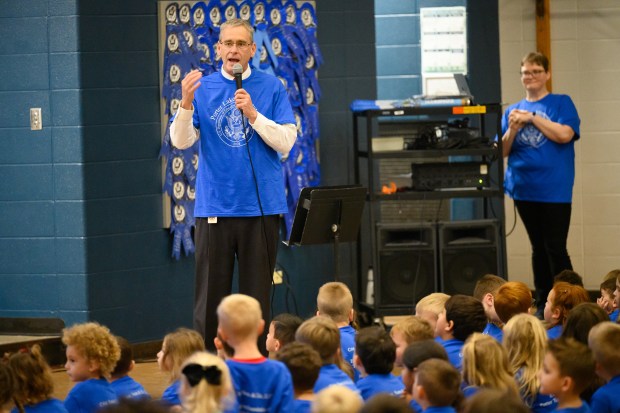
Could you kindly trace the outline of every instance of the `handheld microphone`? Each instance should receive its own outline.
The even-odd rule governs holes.
[[[233,73],[235,80],[236,84],[236,88],[237,90],[242,88],[242,78],[243,68],[241,64],[236,62],[233,66]]]

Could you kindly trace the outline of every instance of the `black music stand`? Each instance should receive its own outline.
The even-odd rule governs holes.
[[[300,194],[289,239],[285,244],[299,246],[304,245],[329,243],[333,242],[334,250],[335,272],[334,276],[337,281],[340,274],[339,253],[339,243],[356,241],[360,225],[361,217],[366,198],[367,188],[357,185],[351,186],[313,187],[303,188]]]

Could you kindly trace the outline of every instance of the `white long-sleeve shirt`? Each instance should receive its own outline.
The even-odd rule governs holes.
[[[286,157],[294,145],[297,135],[297,129],[295,124],[278,124],[259,113],[254,123],[249,123],[268,146]],[[179,149],[185,149],[190,147],[199,139],[199,132],[193,125],[193,121],[194,107],[189,110],[179,107],[177,114],[171,125],[170,130],[172,144]],[[243,79],[250,77],[251,71],[249,66],[242,76]],[[222,75],[229,80],[235,79],[222,69]]]

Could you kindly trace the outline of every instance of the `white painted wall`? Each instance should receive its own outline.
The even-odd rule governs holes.
[[[553,92],[569,94],[576,104],[581,120],[581,139],[576,145],[576,177],[573,198],[573,209],[569,234],[568,249],[575,270],[583,276],[586,289],[597,290],[606,272],[620,267],[620,0],[550,0],[551,26],[551,53]],[[535,50],[535,0],[499,0],[500,30],[500,55],[502,82],[502,101],[511,105],[525,96],[519,77],[519,62],[526,53]],[[508,270],[509,280],[522,281],[533,287],[530,246],[525,230],[517,215],[516,229],[507,239]],[[506,197],[506,228],[509,232],[515,218],[514,203]]]

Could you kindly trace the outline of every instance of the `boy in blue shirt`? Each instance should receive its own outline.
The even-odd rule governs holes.
[[[503,324],[496,312],[494,304],[495,299],[495,295],[501,286],[506,283],[506,280],[496,275],[490,274],[486,274],[479,279],[476,283],[473,294],[473,297],[479,300],[483,305],[488,321],[483,333],[491,336],[501,343],[502,341],[502,326]]]
[[[558,402],[555,412],[570,413],[590,413],[589,407],[580,397],[581,392],[587,388],[595,377],[595,363],[590,350],[586,345],[573,339],[561,338],[549,341],[548,348],[543,361],[543,366],[539,374],[541,383],[540,388],[540,394],[554,395]]]
[[[594,326],[589,333],[588,344],[593,353],[596,364],[596,374],[607,382],[606,384],[599,388],[593,395],[591,399],[591,408],[593,412],[600,413],[605,413],[620,412],[620,354],[618,351],[618,343],[620,343],[620,325],[610,322],[604,322]]]
[[[120,356],[120,348],[114,336],[110,333],[109,329],[96,323],[77,324],[63,330],[62,342],[67,346],[66,351],[67,362],[65,368],[71,380],[77,383],[71,390],[64,401],[65,407],[69,413],[93,413],[103,407],[117,402],[116,394],[106,379],[112,372]]]
[[[319,374],[322,364],[320,356],[311,346],[302,343],[292,342],[285,346],[275,354],[275,358],[285,364],[291,373],[295,395],[294,406],[293,413],[310,413],[311,409],[311,405],[315,395],[313,389]]]
[[[449,360],[452,365],[460,370],[462,363],[462,348],[466,339],[474,332],[483,332],[487,321],[487,317],[480,301],[470,296],[457,294],[449,298],[446,302],[444,310],[439,316],[436,326],[435,335],[442,339],[441,343],[448,355]]]
[[[404,385],[402,380],[391,373],[394,366],[394,362],[396,354],[396,347],[392,339],[383,327],[376,326],[372,326],[361,329],[357,334],[354,361],[357,370],[361,372],[362,378],[357,382],[362,398],[366,401],[376,394],[381,393],[386,393],[393,396],[402,397],[404,390]]]
[[[459,397],[460,393],[461,375],[449,362],[439,359],[429,359],[419,364],[415,376],[412,393],[414,398],[422,408],[423,412],[428,413],[456,413],[456,410],[452,407]]]
[[[287,313],[282,313],[274,317],[270,324],[266,340],[266,348],[269,354],[270,358],[274,358],[277,351],[285,345],[294,341],[295,339],[295,333],[303,321],[300,317]]]
[[[230,371],[236,395],[237,406],[233,411],[241,413],[264,411],[272,413],[289,413],[293,411],[293,386],[290,373],[284,364],[278,361],[265,358],[260,352],[258,346],[258,337],[263,332],[265,324],[259,302],[252,297],[241,294],[233,294],[224,298],[217,308],[218,324],[218,333],[223,341],[227,342],[234,350],[234,356],[226,361]]]
[[[304,322],[299,328],[296,333],[296,341],[308,344],[320,354],[322,362],[322,366],[317,380],[314,387],[314,392],[317,393],[325,388],[336,384],[345,386],[359,394],[359,391],[352,379],[353,375],[351,366],[343,360],[340,351],[340,335],[339,330],[335,322],[326,317],[316,316]]]
[[[355,348],[355,339],[356,331],[351,325],[354,319],[353,298],[349,289],[344,283],[338,282],[329,282],[320,287],[317,297],[317,316],[324,316],[329,318],[335,322],[339,329],[340,333],[341,353],[342,357],[354,370],[354,380],[356,383],[360,376],[358,371],[355,370],[353,359]]]
[[[118,336],[116,338],[120,348],[121,353],[120,358],[116,365],[114,370],[111,375],[110,384],[113,389],[119,398],[140,399],[150,399],[150,395],[146,391],[142,385],[129,376],[129,372],[134,368],[135,364],[133,357],[133,353],[131,345],[125,338]]]

